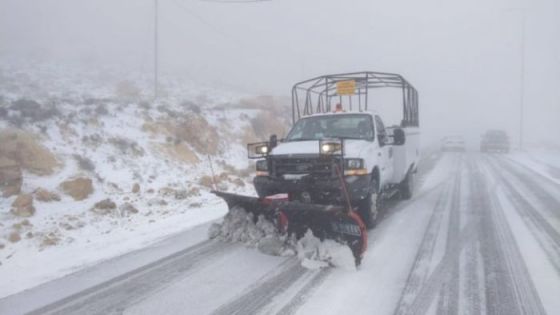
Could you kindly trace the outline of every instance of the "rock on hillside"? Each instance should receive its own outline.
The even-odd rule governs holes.
[[[65,181],[60,184],[61,189],[67,194],[73,198],[74,200],[79,201],[86,199],[93,191],[93,187],[92,180],[88,178],[81,177]]]

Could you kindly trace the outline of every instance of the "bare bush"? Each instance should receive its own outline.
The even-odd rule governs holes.
[[[201,113],[201,109],[200,106],[191,101],[187,100],[186,100],[181,103],[181,107],[188,109],[194,113],[196,114],[200,114]]]
[[[37,122],[47,120],[56,116],[60,114],[54,105],[49,105],[43,106],[37,102],[33,100],[25,99],[20,99],[12,102],[10,109],[15,112],[22,118],[31,122]]]
[[[204,117],[196,114],[192,114],[187,116],[184,120],[177,125],[174,131],[175,138],[188,143],[200,153],[209,154],[217,154],[219,147],[219,137],[216,130],[212,127]]]
[[[83,104],[86,105],[90,106],[93,105],[102,105],[110,101],[110,99],[104,98],[96,98],[88,97],[83,100]]]
[[[109,143],[113,144],[121,153],[125,154],[129,154],[138,156],[142,156],[144,155],[144,151],[140,145],[135,141],[119,137],[116,137],[109,139]]]
[[[148,110],[152,107],[151,106],[150,102],[146,101],[140,101],[138,104],[139,107],[143,109]]]
[[[134,100],[139,98],[141,94],[140,90],[133,82],[125,80],[118,83],[115,90],[116,95],[119,99],[130,100]]]
[[[96,107],[95,112],[98,116],[104,116],[109,114],[109,112],[104,104],[101,104]]]
[[[95,166],[93,162],[88,158],[77,154],[72,155],[77,162],[80,169],[90,172],[94,172],[95,168]]]
[[[179,116],[179,113],[175,111],[170,109],[164,104],[157,106],[157,110],[162,113],[166,113],[169,117],[175,117]]]
[[[287,124],[282,118],[269,111],[263,111],[250,121],[251,125],[256,136],[261,139],[265,139],[272,134],[282,135],[286,132],[286,128]]]
[[[82,143],[93,146],[97,147],[98,146],[103,142],[103,138],[98,134],[92,134],[94,135],[84,136],[82,138]]]

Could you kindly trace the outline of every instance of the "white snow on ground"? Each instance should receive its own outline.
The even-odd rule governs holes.
[[[497,183],[487,168],[484,168],[484,172],[490,184],[489,187],[496,196],[499,203],[504,212],[506,218],[515,238],[516,243],[519,248],[539,295],[548,314],[556,314],[560,313],[560,301],[557,293],[560,292],[560,276],[552,264],[544,251],[542,246],[531,231],[529,226],[522,216],[515,210],[515,206],[504,192],[502,187]],[[521,186],[518,186],[517,191],[522,193],[525,189]],[[524,194],[524,198],[531,200],[530,194]],[[514,185],[519,185],[514,181],[509,181]],[[536,202],[534,206],[540,206]]]
[[[442,156],[438,162],[438,167],[432,170],[429,176],[424,180],[422,184],[421,191],[427,192],[433,189],[442,183],[448,178],[453,175],[449,171],[453,166],[456,161],[457,160],[452,158],[455,154],[447,154]],[[428,158],[436,158],[432,156]]]
[[[560,277],[543,250],[538,241],[534,238],[527,225],[514,209],[514,207],[502,191],[498,191],[499,202],[502,204],[508,223],[513,231],[515,231],[514,235],[530,274],[545,308],[548,314],[560,314],[560,299],[558,299],[558,292],[560,292]]]
[[[232,251],[208,261],[196,272],[191,273],[186,277],[180,277],[170,285],[165,287],[146,298],[138,302],[125,310],[124,314],[136,315],[171,314],[209,314],[217,308],[245,290],[251,289],[253,285],[262,279],[274,275],[286,265],[286,260],[268,255],[262,255],[257,251],[245,248],[240,244],[230,244]]]
[[[0,108],[8,108],[8,116],[0,117],[0,132],[19,130],[33,135],[37,141],[55,155],[59,165],[50,176],[39,176],[24,170],[22,192],[32,194],[38,187],[57,193],[62,200],[53,202],[33,201],[37,212],[30,218],[18,218],[9,211],[16,196],[0,199],[0,298],[59,277],[129,251],[145,246],[174,233],[223,216],[228,211],[224,202],[211,193],[212,166],[219,189],[246,194],[255,194],[251,183],[252,167],[246,156],[246,137],[255,137],[253,120],[264,111],[253,108],[260,102],[242,103],[246,95],[215,90],[180,79],[162,80],[163,96],[154,103],[141,91],[149,91],[149,80],[138,75],[99,71],[99,73],[84,72],[77,69],[40,65],[14,68],[0,64],[5,84],[0,84]],[[35,121],[23,118],[11,106],[12,102],[22,98],[36,101],[44,107],[55,106],[57,113],[52,117]],[[80,202],[61,191],[60,185],[63,181],[80,176],[93,180],[93,193]],[[191,143],[189,139],[198,137],[206,130],[195,130],[192,136],[185,134],[194,130],[170,132],[182,121],[190,123],[195,118],[207,122],[208,128],[215,131],[215,137],[202,144]],[[116,204],[116,208],[102,214],[91,211],[96,203],[108,198]],[[129,96],[118,88],[122,82],[139,95]],[[8,236],[15,231],[22,239],[13,243]],[[216,140],[216,152],[203,152]],[[126,203],[135,207],[133,212],[124,211]],[[131,192],[135,183],[139,184],[139,193]]]
[[[210,223],[206,223],[171,235],[150,245],[144,246],[139,250],[128,252],[114,258],[93,264],[92,266],[62,277],[0,300],[0,314],[5,314],[4,310],[9,310],[8,314],[12,315],[19,314],[26,314],[34,310],[105,282],[169,256],[202,242],[206,239],[206,232]]]
[[[532,149],[528,151],[517,151],[507,156],[515,161],[524,165],[534,171],[544,176],[554,182],[560,184],[560,150],[536,148],[538,149]]]
[[[104,234],[98,235],[98,227],[86,227],[74,236],[74,241],[63,246],[54,246],[45,250],[39,251],[31,243],[23,247],[13,249],[9,252],[16,254],[0,267],[0,275],[2,282],[0,289],[0,296],[4,297],[77,271],[97,264],[103,261],[152,244],[167,236],[212,220],[218,219],[226,213],[227,205],[219,203],[213,206],[209,205],[199,209],[193,209],[146,224],[139,224],[128,229],[120,228],[113,228]]]

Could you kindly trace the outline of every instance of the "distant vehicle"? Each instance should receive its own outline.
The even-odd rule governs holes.
[[[464,138],[460,135],[451,135],[447,136],[442,139],[441,150],[445,152],[453,151],[456,152],[462,152],[466,151],[466,147]]]
[[[481,138],[480,149],[481,152],[499,152],[508,153],[510,149],[509,137],[505,131],[501,130],[489,130],[484,133]]]

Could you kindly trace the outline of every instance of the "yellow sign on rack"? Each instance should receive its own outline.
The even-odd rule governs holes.
[[[337,93],[339,95],[354,95],[355,93],[356,88],[356,84],[355,80],[348,80],[344,81],[340,81],[336,83]]]

